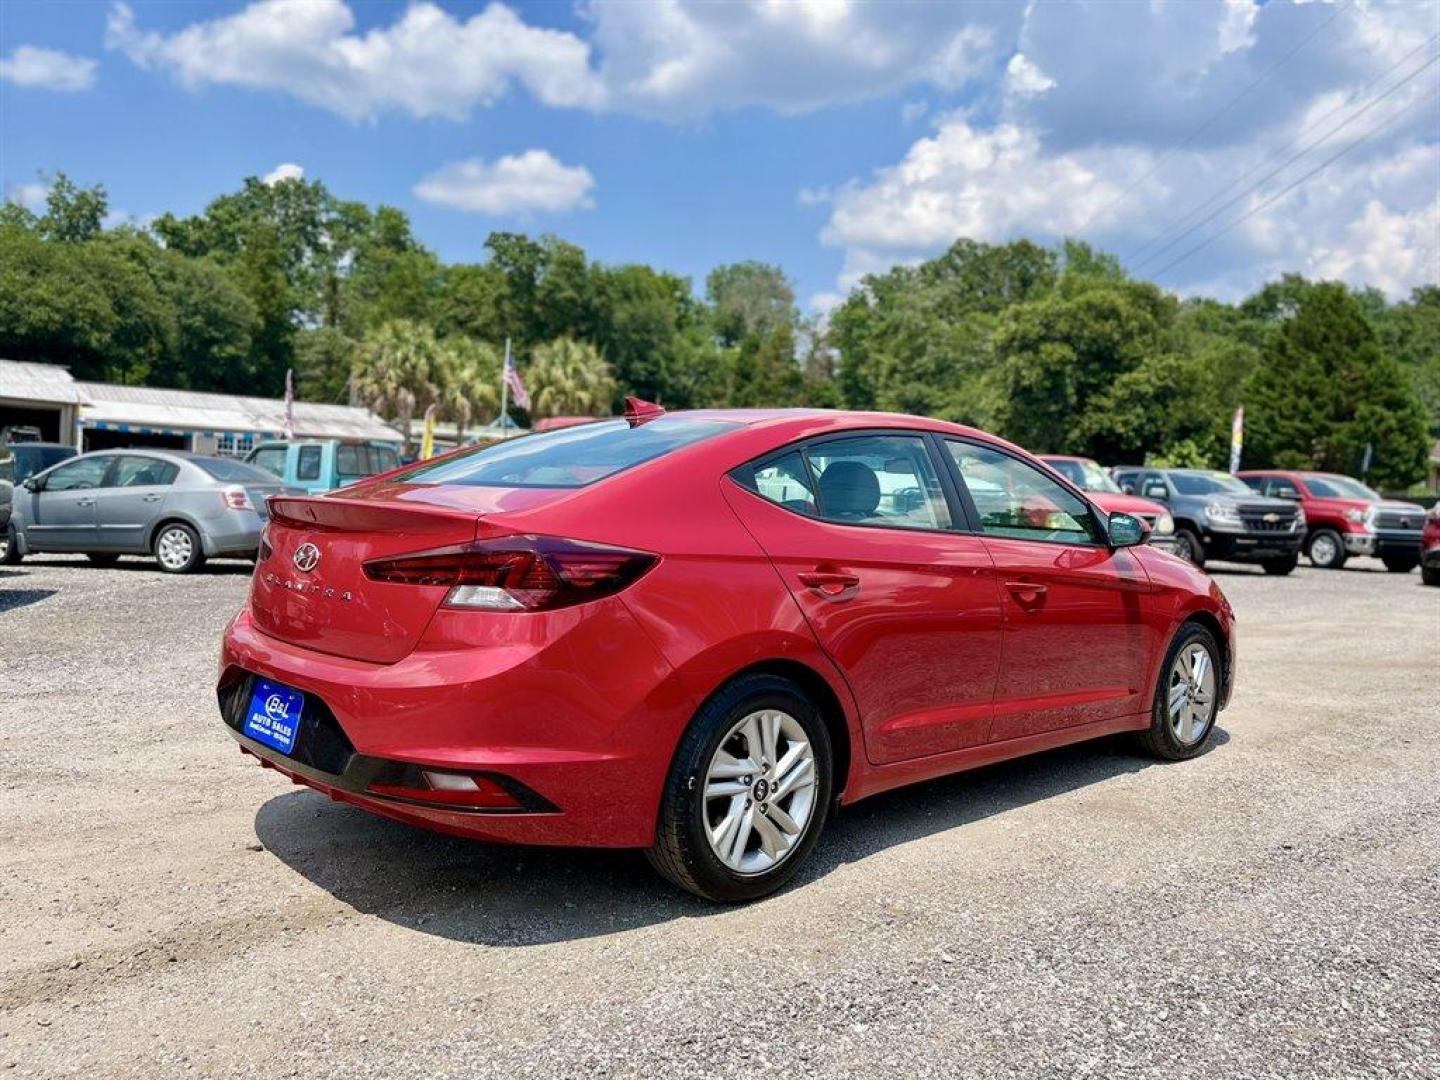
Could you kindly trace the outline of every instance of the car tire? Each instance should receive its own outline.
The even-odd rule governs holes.
[[[1422,583],[1428,586],[1440,586],[1440,566],[1423,566],[1421,571]]]
[[[1319,529],[1312,534],[1307,543],[1306,553],[1312,565],[1318,568],[1337,570],[1345,566],[1348,556],[1343,540],[1337,531],[1329,529]]]
[[[1218,711],[1224,672],[1219,646],[1211,632],[1199,623],[1186,622],[1177,632],[1162,662],[1152,705],[1152,721],[1149,729],[1139,734],[1139,744],[1146,753],[1161,760],[1178,761],[1191,758],[1202,752],[1213,730]],[[1191,691],[1182,704],[1178,723],[1172,696],[1178,693],[1181,671],[1194,672],[1191,660],[1197,649],[1207,653],[1210,674],[1208,684],[1208,712],[1197,728],[1195,715],[1184,711],[1199,703],[1195,688],[1197,683],[1203,690],[1207,685],[1205,677],[1185,679]]]
[[[21,563],[23,556],[19,548],[17,533],[14,527],[12,523],[6,527],[4,552],[0,552],[0,565],[13,566]]]
[[[673,884],[707,900],[726,903],[753,901],[778,890],[794,876],[822,833],[831,805],[833,757],[828,729],[815,704],[794,683],[774,675],[757,674],[740,678],[717,691],[697,712],[679,743],[663,790],[655,843],[646,853],[652,867]],[[765,738],[779,761],[768,760]],[[789,783],[786,793],[776,798],[773,792]],[[788,759],[792,763],[784,773],[776,772]]]
[[[1271,576],[1286,576],[1292,573],[1298,565],[1299,559],[1298,554],[1283,558],[1265,560],[1262,564],[1265,574]]]
[[[1391,573],[1404,574],[1408,573],[1419,564],[1419,559],[1405,556],[1397,557],[1382,557],[1386,570]]]
[[[170,573],[180,574],[193,572],[204,564],[205,557],[198,533],[190,526],[182,522],[170,522],[161,526],[157,532],[152,547],[152,551],[161,570]]]
[[[119,555],[111,553],[92,553],[86,553],[87,560],[97,567],[106,568],[115,566],[119,560]]]
[[[1205,567],[1206,557],[1202,542],[1197,534],[1190,529],[1181,527],[1174,532],[1174,542],[1177,555],[1199,568]]]

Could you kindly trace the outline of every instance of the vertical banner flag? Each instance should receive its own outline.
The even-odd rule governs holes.
[[[531,401],[514,361],[509,339],[507,337],[504,370],[504,381],[512,395],[515,405],[522,409],[529,410]],[[505,417],[502,415],[502,424]]]
[[[1367,475],[1371,467],[1373,459],[1373,443],[1367,442],[1364,452],[1361,469],[1362,476]]]
[[[1237,407],[1232,422],[1231,442],[1229,472],[1234,473],[1240,469],[1243,441],[1244,417],[1244,409],[1242,405]]]
[[[283,433],[286,440],[294,438],[293,411],[294,398],[293,385],[293,369],[287,369],[285,384]]]
[[[426,460],[434,456],[435,450],[434,442],[435,432],[435,421],[436,405],[432,403],[425,410],[423,422],[421,443],[418,456],[420,460]]]

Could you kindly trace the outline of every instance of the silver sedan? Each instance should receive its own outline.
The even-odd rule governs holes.
[[[258,547],[269,494],[301,493],[278,482],[273,475],[237,461],[173,451],[136,448],[83,454],[32,476],[16,489],[2,562],[13,565],[29,554],[49,552],[85,553],[96,565],[111,565],[124,554],[153,555],[162,570],[176,574],[195,570],[211,557],[254,557]]]

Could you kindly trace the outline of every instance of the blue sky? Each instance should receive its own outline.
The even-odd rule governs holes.
[[[140,221],[164,209],[191,213],[244,178],[294,166],[344,197],[405,208],[420,238],[447,260],[477,259],[492,228],[557,232],[606,262],[644,261],[702,279],[714,264],[753,257],[780,264],[795,281],[802,306],[821,311],[867,272],[933,255],[961,234],[992,241],[1077,235],[1124,255],[1135,270],[1179,291],[1238,296],[1285,269],[1376,285],[1397,296],[1440,275],[1440,5],[1430,0],[1358,4],[1186,0],[1182,3],[970,4],[772,0],[705,6],[682,0],[590,0],[589,4],[371,3],[313,0],[206,3],[7,3],[0,12],[0,192],[33,204],[55,170],[108,188],[113,208]]]

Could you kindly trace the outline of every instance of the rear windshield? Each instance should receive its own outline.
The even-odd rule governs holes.
[[[401,475],[399,479],[410,483],[510,487],[579,488],[736,427],[732,422],[662,417],[632,429],[624,420],[601,422],[563,430],[502,441],[444,461],[422,465]]]
[[[340,444],[337,448],[337,473],[341,478],[350,479],[364,478],[397,467],[398,461],[395,449],[367,444]]]
[[[1200,495],[1230,493],[1253,495],[1254,493],[1244,482],[1229,474],[1210,471],[1172,471],[1169,475],[1174,486],[1183,495]]]
[[[223,458],[205,457],[190,458],[192,463],[214,478],[224,482],[274,484],[276,478],[273,474],[242,462]]]

